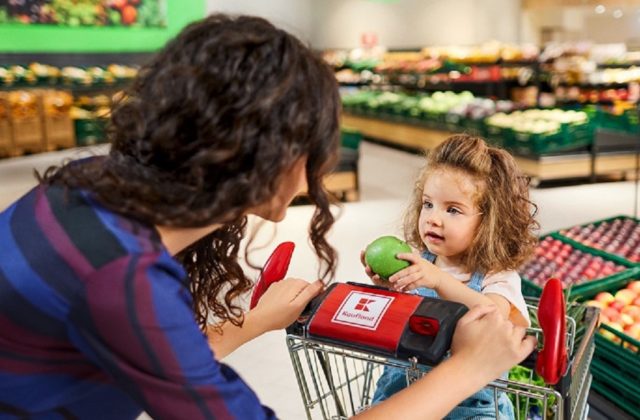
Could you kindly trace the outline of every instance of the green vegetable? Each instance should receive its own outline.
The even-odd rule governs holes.
[[[543,399],[537,399],[524,396],[518,396],[513,393],[507,393],[514,406],[514,410],[518,408],[516,398],[519,398],[519,411],[517,414],[517,419],[527,419],[534,418],[538,416],[543,417],[544,403]],[[549,388],[542,378],[536,374],[533,370],[522,366],[516,366],[509,371],[509,380],[523,384]],[[553,418],[553,414],[549,409],[555,405],[555,395],[549,395],[547,402],[547,418]]]

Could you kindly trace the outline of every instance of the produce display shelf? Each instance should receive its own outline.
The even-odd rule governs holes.
[[[640,262],[634,262],[627,259],[622,255],[605,251],[605,250],[587,245],[568,237],[564,236],[560,231],[572,229],[572,226],[567,228],[561,229],[550,233],[550,235],[574,246],[579,246],[586,247],[593,250],[595,253],[617,262],[628,262],[634,265],[640,266]],[[636,223],[640,223],[640,219],[625,215],[619,215],[579,225],[581,228],[592,224],[596,227],[603,223],[613,221],[619,219],[629,219],[635,221]]]
[[[374,139],[395,147],[414,150],[423,153],[434,148],[448,138],[454,132],[431,128],[422,125],[391,121],[367,116],[353,115],[345,112],[342,116],[342,124],[360,131],[364,137]],[[587,152],[567,152],[567,154],[534,157],[514,156],[521,170],[526,174],[539,181],[575,178],[585,178],[591,176],[591,155]],[[629,152],[607,153],[598,154],[595,163],[595,175],[617,175],[635,171],[636,158],[634,154]]]
[[[586,299],[590,298],[603,291],[621,288],[633,278],[638,276],[640,272],[640,267],[626,260],[620,258],[612,259],[609,254],[602,251],[587,247],[577,242],[571,243],[565,238],[561,236],[545,235],[552,237],[570,245],[575,249],[596,256],[600,256],[606,261],[612,261],[619,265],[627,267],[627,269],[602,278],[571,286],[569,295],[571,298]],[[522,293],[526,296],[540,296],[543,288],[522,275]],[[541,240],[545,237],[540,237]]]

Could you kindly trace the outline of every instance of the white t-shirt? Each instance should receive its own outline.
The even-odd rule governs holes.
[[[529,314],[521,290],[521,279],[518,273],[513,270],[508,270],[485,276],[482,282],[481,291],[484,294],[496,294],[502,296],[506,299],[520,312],[527,322],[528,325],[531,325]],[[471,273],[465,273],[457,266],[453,266],[445,265],[441,259],[436,259],[436,266],[456,279],[468,284],[471,277]]]

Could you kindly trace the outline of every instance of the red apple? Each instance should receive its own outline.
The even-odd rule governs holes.
[[[602,310],[602,314],[608,318],[611,322],[617,322],[620,316],[620,312],[613,308],[609,307]]]
[[[586,306],[596,307],[600,309],[603,309],[607,306],[602,303],[602,302],[595,300],[590,300],[586,302],[585,301]]]
[[[609,308],[615,309],[616,311],[620,312],[626,305],[626,303],[617,299],[615,300],[609,304]]]
[[[616,301],[620,301],[624,303],[624,306],[631,304],[636,297],[638,297],[636,293],[633,291],[629,289],[624,289],[617,291],[614,297],[615,297]]]
[[[622,309],[621,314],[626,314],[632,317],[635,321],[640,322],[640,307],[631,305],[627,306]]]
[[[638,295],[640,296],[640,280],[636,280],[629,283],[626,288],[633,291]]]
[[[611,293],[607,292],[601,292],[596,295],[595,300],[596,300],[606,305],[610,304],[612,302],[616,299],[615,298]]]
[[[636,298],[632,303],[633,306],[640,306],[640,296]]]
[[[631,337],[637,340],[640,340],[640,322],[638,322],[631,325],[627,326],[624,330],[625,333]]]
[[[621,313],[619,320],[619,323],[625,327],[632,325],[636,322],[635,321],[633,317],[627,314]]]

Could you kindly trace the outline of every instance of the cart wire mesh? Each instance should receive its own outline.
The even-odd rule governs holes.
[[[418,364],[416,359],[403,360],[385,357],[324,342],[320,340],[289,334],[286,339],[294,370],[308,419],[346,419],[370,407],[378,379],[386,366],[403,369],[406,373],[407,384],[411,384],[426,374],[431,367]],[[502,418],[497,410],[500,393],[506,393],[513,403],[516,420],[554,419],[565,420],[576,420],[585,419],[588,411],[587,398],[591,382],[589,367],[594,349],[594,335],[597,313],[587,313],[584,320],[576,320],[569,316],[566,317],[568,368],[560,383],[554,386],[534,384],[534,369],[529,369],[529,378],[520,380],[497,379],[484,388],[492,391],[496,409],[496,418]],[[537,336],[540,347],[543,341],[542,331],[538,328],[528,328],[528,334]],[[589,325],[576,342],[576,328],[578,321]],[[535,303],[529,303],[530,309],[536,309]]]

